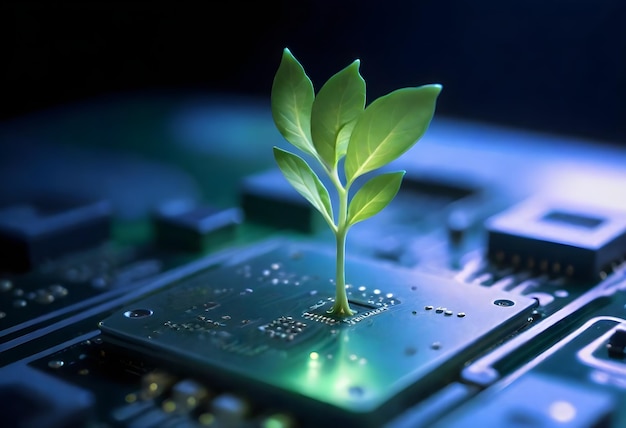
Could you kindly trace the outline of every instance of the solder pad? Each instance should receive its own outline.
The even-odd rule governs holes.
[[[536,301],[504,292],[455,282],[405,269],[394,268],[370,261],[349,260],[346,268],[351,306],[358,312],[345,320],[327,314],[334,297],[334,254],[312,246],[285,242],[252,252],[250,256],[239,255],[233,263],[216,270],[200,272],[177,282],[167,289],[128,306],[100,323],[106,340],[143,355],[150,355],[176,368],[197,370],[212,381],[248,393],[252,398],[287,410],[296,408],[314,420],[317,413],[366,426],[376,425],[455,378],[464,363],[526,323]]]

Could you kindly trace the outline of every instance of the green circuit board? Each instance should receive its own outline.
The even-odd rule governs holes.
[[[357,420],[364,426],[375,426],[391,416],[395,410],[443,385],[462,364],[490,343],[496,343],[527,324],[537,300],[485,288],[471,295],[453,291],[458,284],[436,277],[355,260],[349,264],[348,296],[357,313],[344,319],[328,313],[334,300],[332,276],[333,253],[300,245],[274,244],[261,253],[231,266],[199,273],[176,283],[161,292],[120,310],[100,324],[105,340],[160,358],[179,367],[188,367],[222,381],[239,379],[240,386],[255,396],[278,397],[285,406],[304,403],[312,420],[320,409],[345,422]]]

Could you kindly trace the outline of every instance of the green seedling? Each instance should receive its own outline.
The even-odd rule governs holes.
[[[359,71],[360,61],[356,60],[330,78],[316,95],[311,81],[296,58],[285,48],[273,82],[271,97],[271,108],[275,125],[284,138],[301,152],[317,162],[335,188],[339,207],[333,209],[329,192],[313,169],[304,158],[275,146],[273,152],[278,166],[289,183],[321,214],[336,237],[336,294],[334,304],[329,313],[342,317],[354,314],[348,302],[345,277],[345,253],[347,233],[352,226],[378,213],[389,204],[399,190],[405,171],[387,172],[372,176],[352,194],[351,190],[357,178],[383,167],[398,158],[413,146],[425,133],[433,117],[437,98],[441,90],[441,85],[435,84],[398,89],[375,100],[366,107],[366,84]]]

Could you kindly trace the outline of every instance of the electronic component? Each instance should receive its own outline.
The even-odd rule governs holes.
[[[199,273],[118,312],[100,323],[106,340],[144,355],[202,372],[211,377],[214,385],[227,381],[231,387],[236,383],[261,404],[288,407],[297,403],[310,421],[320,417],[319,409],[324,409],[324,417],[352,423],[357,419],[363,426],[372,426],[389,418],[397,407],[427,394],[458,371],[464,362],[476,352],[524,325],[536,304],[534,300],[484,288],[464,293],[457,283],[435,277],[354,260],[348,263],[348,297],[356,314],[346,318],[338,318],[326,313],[333,303],[334,285],[329,279],[334,271],[334,254],[310,247],[278,243],[258,255],[222,269]]]
[[[220,209],[207,205],[196,206],[175,201],[162,205],[156,212],[153,219],[156,230],[156,236],[159,243],[189,251],[202,251],[217,248],[234,239],[237,226],[242,222],[242,214],[238,208]]]
[[[16,203],[0,208],[0,270],[19,271],[26,271],[45,261],[57,258],[69,252],[92,248],[109,238],[111,210],[110,204],[105,201],[87,201],[63,195],[48,196],[31,199],[26,203]]]
[[[587,334],[591,336],[581,349],[578,350],[577,355],[578,360],[588,366],[596,370],[592,377],[601,384],[606,382],[602,379],[608,376],[612,376],[621,380],[626,379],[625,349],[626,345],[626,327],[624,323],[616,323],[621,320],[618,318],[603,318],[599,317],[595,322],[593,329],[589,329],[592,333]]]
[[[145,400],[147,399],[159,397],[173,385],[176,380],[174,376],[161,370],[156,370],[145,374],[141,379],[141,398]]]
[[[426,171],[422,170],[416,171],[410,169],[403,179],[400,192],[408,192],[413,193],[416,197],[436,199],[448,203],[476,195],[481,192],[481,186],[474,177],[463,176],[459,176],[458,172],[450,171],[446,173],[442,173],[442,171]]]
[[[310,234],[315,228],[315,219],[320,215],[285,179],[280,170],[276,168],[243,178],[241,185],[241,205],[247,221],[280,229],[289,229]]]
[[[202,385],[191,379],[185,379],[176,383],[172,388],[172,402],[174,405],[177,412],[190,412],[200,405],[202,402],[208,398],[209,394],[208,390]]]
[[[626,329],[616,329],[610,337],[607,346],[608,354],[615,358],[621,358],[623,359],[626,355]]]
[[[212,401],[211,410],[221,424],[225,426],[245,426],[245,419],[249,411],[249,406],[246,401],[234,395],[225,393],[218,396]]]
[[[488,234],[488,255],[493,261],[553,274],[560,274],[581,279],[596,279],[611,271],[611,263],[622,261],[626,253],[626,214],[592,206],[588,206],[566,202],[536,200],[530,199],[488,219],[486,223]]]
[[[0,408],[3,416],[2,425],[8,427],[35,428],[44,426],[52,428],[87,427],[95,416],[94,405],[94,397],[87,391],[40,372],[28,367],[18,366],[2,374],[0,378]]]

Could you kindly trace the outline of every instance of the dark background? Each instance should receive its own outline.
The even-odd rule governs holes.
[[[39,110],[108,94],[143,91],[175,92],[183,90],[232,93],[269,97],[271,83],[284,47],[289,47],[308,72],[317,90],[329,76],[360,57],[362,74],[367,81],[369,101],[399,87],[438,82],[445,86],[438,105],[438,114],[626,144],[626,2],[620,0],[528,0],[516,2],[496,0],[436,0],[364,2],[323,0],[319,1],[211,2],[17,2],[0,5],[0,74],[2,97],[0,118],[5,120]]]

